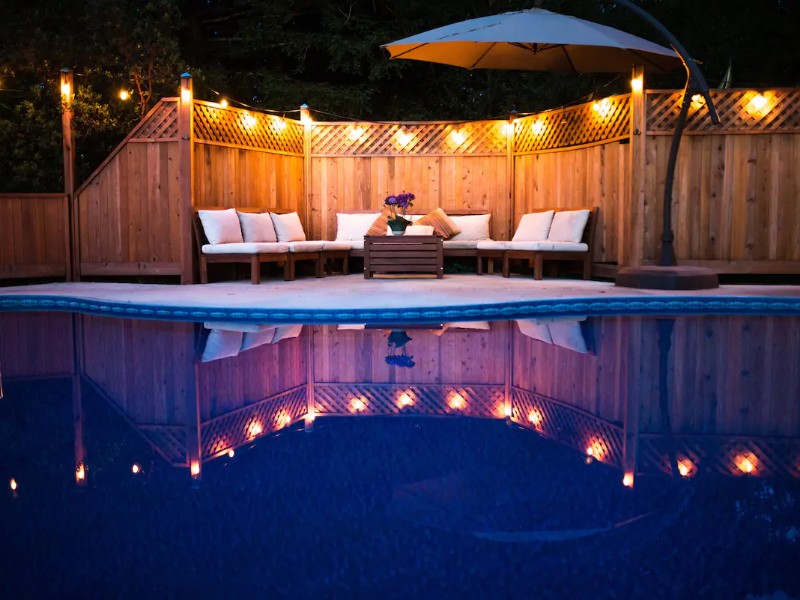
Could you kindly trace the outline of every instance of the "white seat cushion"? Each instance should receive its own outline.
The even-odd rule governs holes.
[[[527,242],[520,242],[512,241],[510,242],[504,242],[506,250],[542,251],[577,252],[584,252],[588,251],[588,245],[584,243],[560,242],[549,241]]]
[[[491,214],[480,214],[477,215],[449,216],[456,223],[461,230],[461,232],[451,237],[449,241],[477,241],[490,239],[490,224]]]
[[[554,241],[578,243],[582,240],[584,230],[588,221],[590,210],[582,209],[584,210],[560,211],[555,214],[547,239],[550,241]]]
[[[372,225],[382,214],[378,213],[351,214],[345,213],[337,213],[337,228],[336,241],[347,241],[362,240]]]
[[[321,241],[299,241],[295,242],[290,242],[287,244],[290,252],[298,253],[303,252],[317,252],[322,250],[325,242]]]
[[[542,241],[548,239],[548,234],[553,220],[554,210],[524,214],[512,238],[512,241]]]
[[[477,242],[477,249],[494,250],[504,250],[507,242],[503,241],[487,240]]]
[[[339,324],[337,327],[338,330],[364,330],[367,326],[364,324]]]
[[[480,242],[476,240],[455,240],[451,238],[451,239],[443,241],[443,247],[446,251],[446,249],[477,249]]]
[[[234,331],[212,330],[208,335],[201,360],[203,362],[208,362],[238,355],[244,334],[240,331]]]
[[[278,240],[280,242],[306,241],[306,237],[299,215],[295,212],[284,214],[270,213]]]
[[[331,241],[322,241],[324,251],[350,251],[353,242]],[[362,245],[363,243],[363,236],[361,240]]]
[[[214,330],[233,331],[257,333],[269,329],[274,329],[275,325],[268,325],[255,323],[239,322],[204,322],[204,328]]]
[[[282,243],[227,243],[223,244],[207,244],[202,247],[203,254],[247,254],[270,253],[285,253],[289,251],[289,245]]]
[[[198,214],[202,224],[204,232],[209,244],[234,243],[239,243],[243,242],[242,232],[239,219],[235,210],[231,208],[226,210],[199,210]]]
[[[278,242],[272,219],[269,213],[249,213],[237,212],[240,223],[244,241],[245,243],[272,242]]]
[[[359,240],[361,241],[356,240],[349,242],[350,246],[350,250],[364,250],[364,240]]]

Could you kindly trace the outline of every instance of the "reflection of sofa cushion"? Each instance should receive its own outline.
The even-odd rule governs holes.
[[[364,330],[367,326],[364,324],[339,324],[337,327],[338,330]]]
[[[542,241],[547,239],[553,219],[554,210],[530,213],[522,215],[520,222],[512,238],[512,241]]]
[[[551,337],[548,325],[540,322],[536,319],[526,319],[524,320],[517,320],[517,324],[519,329],[522,334],[533,339],[549,344],[553,343]]]
[[[299,337],[302,330],[302,324],[291,324],[287,325],[283,325],[277,326],[272,343],[277,343],[284,339],[294,338]]]
[[[533,339],[580,353],[588,353],[588,345],[581,324],[587,317],[564,316],[566,317],[547,317],[521,320],[517,321],[518,328],[522,334]]]
[[[277,327],[271,327],[257,332],[248,332],[244,333],[241,348],[241,352],[266,344],[272,344]]]
[[[440,336],[447,330],[455,329],[468,330],[475,330],[486,331],[491,329],[488,321],[463,321],[459,322],[452,322],[444,323],[441,328],[433,331],[434,335]]]
[[[206,341],[202,357],[202,362],[208,362],[238,355],[242,344],[243,334],[241,331],[228,331],[215,329],[210,332]]]
[[[235,243],[239,243],[243,242],[242,232],[239,219],[236,210],[231,208],[226,210],[199,210],[198,214],[203,227],[204,232],[209,244]]]

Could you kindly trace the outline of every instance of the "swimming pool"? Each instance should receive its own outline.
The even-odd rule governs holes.
[[[4,397],[0,402],[0,426],[5,434],[0,473],[8,484],[2,499],[3,568],[10,588],[29,595],[194,596],[264,594],[293,597],[409,596],[524,597],[741,597],[776,592],[800,594],[800,366],[800,317],[789,315],[604,316],[575,314],[493,320],[338,324],[236,321],[230,313],[204,322],[141,320],[64,312],[0,312],[0,363]]]

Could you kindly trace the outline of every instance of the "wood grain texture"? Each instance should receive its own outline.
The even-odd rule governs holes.
[[[0,279],[36,277],[66,277],[68,272],[69,250],[68,226],[69,222],[69,212],[66,194],[0,194],[0,220],[2,231],[0,235]]]
[[[0,313],[0,366],[4,381],[25,378],[45,378],[70,376],[74,373],[73,326],[73,315],[66,313]]]

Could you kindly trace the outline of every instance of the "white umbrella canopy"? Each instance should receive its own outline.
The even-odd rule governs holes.
[[[641,65],[654,71],[665,72],[681,66],[682,62],[673,50],[616,29],[573,17],[541,9],[528,9],[468,20],[435,29],[383,45],[390,53],[392,59],[400,58],[445,64],[471,69],[508,69],[563,72],[567,73],[628,72],[633,65]]]

